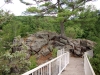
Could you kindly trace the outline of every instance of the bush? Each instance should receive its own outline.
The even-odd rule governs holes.
[[[100,75],[100,40],[98,40],[98,44],[95,46],[94,51],[94,57],[90,59],[90,61],[96,74],[96,75]]]
[[[55,47],[52,52],[52,56],[55,57],[57,56],[57,51],[58,51]]]
[[[65,32],[68,37],[76,38],[80,38],[84,33],[82,29],[78,26],[69,27],[71,26],[67,27],[66,28]]]
[[[31,64],[30,64],[29,68],[32,69],[36,67],[37,67],[36,58],[33,56],[31,56],[30,59]]]
[[[7,51],[6,53],[1,56],[0,63],[0,67],[1,75],[10,75],[15,74],[13,75],[17,74],[21,74],[27,71],[28,69],[29,71],[29,67],[30,63],[27,59],[26,61],[26,53],[22,51],[16,51],[16,52],[11,54],[11,53]]]

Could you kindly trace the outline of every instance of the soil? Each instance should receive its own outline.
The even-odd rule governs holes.
[[[37,64],[40,65],[48,61],[49,61],[52,56],[52,53],[48,54],[47,56],[43,56],[43,55],[37,60]]]

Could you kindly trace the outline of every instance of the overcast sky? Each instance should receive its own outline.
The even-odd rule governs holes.
[[[10,12],[14,13],[16,15],[21,15],[22,12],[26,10],[26,8],[30,7],[28,6],[27,6],[24,4],[20,3],[20,1],[18,0],[13,0],[13,3],[9,4],[5,4],[4,6],[4,0],[1,0],[0,3],[0,9],[4,8],[2,9],[6,10],[10,10]],[[95,5],[97,9],[100,9],[100,0],[96,0],[98,1],[91,1],[86,4],[88,4]],[[24,0],[26,1],[30,2],[29,1],[34,4],[33,1],[34,0]],[[57,0],[53,0],[54,4],[56,1]]]

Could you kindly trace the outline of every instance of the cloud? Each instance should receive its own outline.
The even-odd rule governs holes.
[[[28,5],[27,7],[24,3],[23,5],[19,0],[14,0],[13,3],[7,4],[5,4],[2,8],[5,10],[9,10],[10,12],[15,14],[16,15],[21,15],[22,12],[26,10],[26,8],[30,7]],[[5,3],[3,2],[4,1],[0,2],[0,6],[1,6]]]

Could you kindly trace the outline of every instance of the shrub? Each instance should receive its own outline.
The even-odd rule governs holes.
[[[57,56],[57,51],[58,51],[55,47],[52,52],[52,56],[55,57]]]
[[[30,59],[31,64],[30,64],[29,68],[32,69],[36,67],[37,67],[36,58],[33,56],[31,56]]]
[[[100,41],[99,39],[98,43],[94,49],[94,57],[90,59],[90,61],[96,74],[96,75],[100,75]]]

